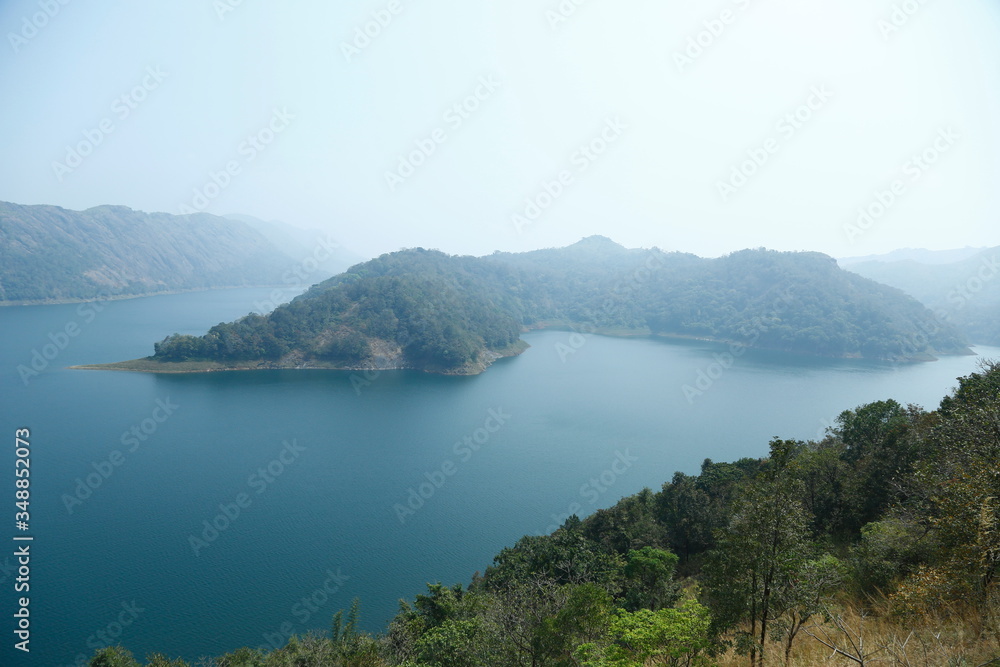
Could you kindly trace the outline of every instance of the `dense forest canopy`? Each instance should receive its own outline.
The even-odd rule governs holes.
[[[523,327],[562,326],[592,331],[641,333],[702,338],[785,351],[831,356],[902,360],[966,351],[965,341],[954,328],[936,321],[928,309],[902,292],[840,269],[834,260],[822,254],[747,250],[716,259],[652,250],[628,250],[603,237],[591,237],[569,247],[516,254],[498,253],[480,258],[457,256],[417,248],[384,255],[319,284],[269,315],[252,314],[236,322],[219,324],[202,337],[172,335],[155,346],[156,361],[209,360],[228,363],[258,361],[287,366],[318,364],[347,368],[415,368],[450,372],[481,368],[517,342]]]

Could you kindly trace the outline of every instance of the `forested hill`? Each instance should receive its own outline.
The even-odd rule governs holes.
[[[778,350],[841,357],[912,359],[967,351],[963,338],[953,328],[935,322],[929,310],[899,291],[840,269],[832,258],[820,254],[746,250],[717,259],[704,259],[688,254],[626,249],[603,237],[591,237],[569,247],[516,254],[498,253],[484,257],[453,256],[418,248],[384,255],[319,284],[267,316],[253,314],[232,323],[218,325],[201,337],[173,335],[157,344],[152,362],[212,363],[214,368],[280,367],[411,368],[452,373],[478,372],[500,356],[521,350],[520,332],[527,327],[564,326],[587,332],[637,333],[704,338]]]
[[[179,290],[279,284],[305,255],[289,257],[247,223],[202,213],[182,216],[137,211],[121,206],[101,206],[78,212],[53,206],[24,206],[0,201],[0,303],[16,303],[90,299],[140,295]],[[315,281],[325,276],[321,273],[310,277]]]

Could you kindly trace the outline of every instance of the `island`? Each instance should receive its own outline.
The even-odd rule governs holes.
[[[471,257],[418,248],[401,250],[356,265],[265,315],[252,313],[236,321],[215,326],[202,336],[173,334],[155,344],[151,357],[76,368],[157,372],[200,372],[255,369],[419,370],[438,374],[479,374],[497,359],[522,353],[526,346],[520,335],[529,329],[560,328],[591,334],[664,336],[723,342],[731,345],[831,357],[907,361],[930,360],[941,354],[971,354],[964,335],[904,292],[841,269],[833,258],[819,253],[750,249],[711,259],[656,249],[629,249],[598,235],[564,248]]]

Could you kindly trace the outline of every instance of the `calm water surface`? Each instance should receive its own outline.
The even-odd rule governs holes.
[[[211,325],[244,315],[271,290],[247,289],[153,297],[93,305],[0,308],[0,423],[12,446],[15,428],[29,427],[32,435],[31,600],[32,638],[30,660],[12,649],[14,501],[0,535],[0,607],[5,627],[0,664],[69,665],[108,639],[125,644],[139,657],[153,650],[190,659],[280,640],[284,631],[327,630],[332,613],[361,597],[363,626],[378,631],[395,612],[398,598],[413,598],[428,581],[465,582],[523,534],[548,532],[570,512],[589,513],[648,486],[657,489],[677,470],[695,473],[703,459],[727,460],[765,454],[770,437],[813,438],[843,409],[884,397],[934,407],[960,376],[976,370],[975,356],[905,366],[748,352],[723,372],[712,364],[723,346],[644,339],[575,338],[563,331],[526,334],[532,348],[476,377],[441,377],[412,372],[386,372],[368,381],[348,373],[323,371],[266,371],[175,376],[67,370],[69,365],[114,361],[148,355],[153,342],[173,332],[201,334]],[[13,445],[0,472],[0,496],[13,497]],[[30,367],[35,350],[54,357],[38,375],[23,379],[17,366]],[[701,395],[684,394],[701,374],[716,376]],[[977,348],[982,355],[1000,358],[1000,348]]]

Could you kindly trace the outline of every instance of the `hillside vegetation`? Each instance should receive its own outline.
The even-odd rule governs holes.
[[[615,667],[742,665],[804,667],[823,665],[888,665],[896,667],[982,667],[1000,659],[1000,367],[984,362],[981,372],[959,379],[959,386],[932,412],[886,399],[844,411],[821,441],[772,440],[768,457],[721,463],[705,460],[698,475],[678,473],[657,492],[646,489],[582,520],[573,516],[551,535],[525,537],[499,553],[482,575],[475,574],[469,586],[429,584],[427,594],[400,603],[400,611],[383,633],[374,636],[358,631],[358,602],[347,615],[335,614],[330,630],[293,638],[274,651],[246,648],[199,663],[221,667],[358,666],[375,667]],[[99,650],[91,666],[133,667],[138,664],[123,647]],[[150,655],[148,665],[183,667],[184,661]]]
[[[967,352],[963,337],[952,327],[939,323],[921,303],[897,290],[839,269],[834,260],[822,254],[745,250],[715,260],[653,250],[628,250],[602,237],[590,237],[570,247],[517,254],[497,253],[482,258],[450,256],[435,250],[411,249],[381,256],[322,283],[267,316],[253,314],[235,322],[220,324],[201,337],[173,335],[156,344],[152,360],[168,364],[202,360],[234,367],[323,367],[357,369],[412,368],[451,373],[478,373],[500,356],[520,351],[519,336],[524,328],[559,326],[594,332],[650,334],[699,338],[798,353],[897,360],[930,359],[933,355]]]

